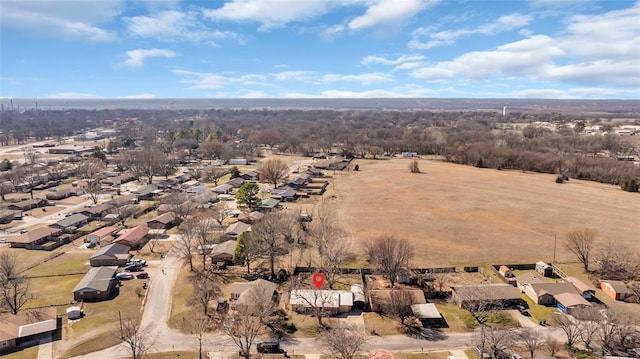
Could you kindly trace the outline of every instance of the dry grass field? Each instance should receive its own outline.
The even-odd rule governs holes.
[[[554,238],[557,234],[557,262],[565,262],[575,260],[562,245],[564,235],[573,228],[594,227],[604,239],[614,239],[631,250],[640,251],[640,194],[623,192],[620,187],[573,179],[563,184],[556,184],[554,175],[483,169],[424,159],[419,160],[419,167],[423,173],[413,174],[408,171],[409,159],[394,158],[389,160],[355,160],[361,171],[336,174],[330,193],[336,195],[337,215],[352,234],[358,247],[371,238],[383,235],[392,235],[408,239],[415,244],[416,252],[413,265],[422,266],[460,265],[490,263],[522,263],[553,259]]]

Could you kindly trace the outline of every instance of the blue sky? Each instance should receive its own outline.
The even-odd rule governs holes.
[[[638,99],[640,94],[640,1],[548,0],[447,1],[443,0],[134,0],[0,0],[0,97],[100,98],[329,98],[434,97],[497,98],[606,98]]]

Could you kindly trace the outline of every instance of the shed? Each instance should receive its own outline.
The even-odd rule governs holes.
[[[505,278],[510,278],[514,277],[514,275],[511,270],[511,269],[504,265],[501,265],[499,268],[499,273]]]
[[[633,291],[629,288],[628,288],[627,284],[622,281],[614,280],[600,280],[600,288],[605,294],[613,299],[623,301],[630,297],[634,295]]]
[[[536,263],[536,271],[546,277],[552,277],[553,275],[553,267],[550,265],[545,263],[545,262],[540,261]]]
[[[415,304],[411,305],[411,309],[415,317],[422,323],[423,327],[442,327],[446,325],[446,323],[442,315],[438,310],[435,304],[431,303],[425,303],[421,304]]]

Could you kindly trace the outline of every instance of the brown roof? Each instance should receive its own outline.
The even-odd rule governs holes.
[[[0,319],[0,342],[6,341],[55,330],[57,327],[56,307],[47,307],[40,309],[25,311],[17,315]]]
[[[149,231],[149,228],[145,225],[140,225],[135,227],[127,229],[121,230],[118,234],[118,238],[113,242],[126,242],[130,243],[135,246],[138,242],[140,242]]]
[[[531,287],[538,296],[545,294],[549,294],[555,297],[557,295],[563,293],[577,293],[576,288],[574,285],[568,282],[560,282],[556,283],[534,283],[530,284]]]
[[[37,241],[49,236],[60,233],[62,231],[58,228],[44,227],[41,227],[34,229],[15,237],[9,240],[9,242],[14,243],[22,243],[29,244]]]
[[[566,276],[565,281],[572,283],[578,291],[580,293],[591,292],[595,292],[595,289],[594,289],[580,280],[574,277],[567,277]]]
[[[617,293],[633,293],[623,281],[613,280],[602,280],[599,282],[609,284],[610,287]]]
[[[90,235],[92,235],[102,238],[116,231],[117,228],[113,226],[108,226],[97,230],[89,234]]]
[[[154,222],[158,222],[165,225],[172,222],[176,220],[176,216],[174,212],[166,212],[148,221],[147,222],[147,223]]]
[[[591,306],[592,304],[586,300],[580,295],[577,293],[562,293],[554,296],[557,302],[561,303],[565,308],[569,308],[580,305]]]

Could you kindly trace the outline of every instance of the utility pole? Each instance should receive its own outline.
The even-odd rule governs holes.
[[[121,339],[123,339],[124,338],[123,331],[122,319],[121,315],[121,311],[118,311],[119,321],[120,325]]]
[[[558,235],[554,234],[554,239],[553,260],[553,264],[555,264],[556,260],[556,248],[557,240],[557,236]]]

